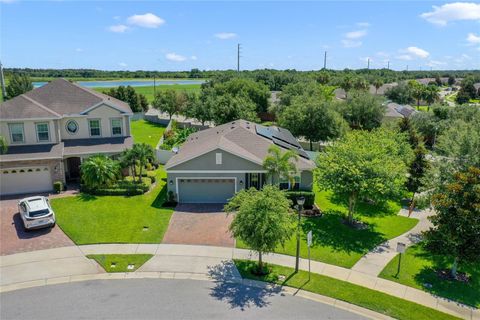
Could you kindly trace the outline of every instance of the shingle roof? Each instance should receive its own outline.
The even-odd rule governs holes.
[[[63,140],[64,148],[63,155],[67,156],[70,155],[93,154],[98,153],[119,153],[133,146],[133,141],[132,137],[116,137],[112,138],[95,138],[79,139]]]
[[[62,143],[52,144],[23,145],[21,146],[9,146],[6,154],[0,155],[0,162],[7,162],[27,160],[42,159],[61,159],[63,156],[63,141]]]
[[[261,165],[264,159],[268,154],[268,149],[273,143],[273,141],[257,134],[255,130],[255,123],[243,120],[237,120],[216,127],[194,133],[189,136],[187,140],[180,148],[179,152],[170,159],[165,166],[167,170],[182,163],[219,148],[236,155],[238,155],[248,160]],[[300,170],[312,170],[315,166],[314,162],[299,156],[296,166]]]
[[[79,114],[101,103],[105,103],[113,106],[122,112],[127,113],[132,112],[128,104],[124,102],[109,96],[81,86],[64,79],[56,79],[41,87],[33,90],[0,104],[0,115],[2,119],[19,119],[41,117],[57,118],[63,115]]]
[[[397,103],[391,102],[387,104],[386,108],[387,108],[386,112],[385,117],[395,118],[399,118],[410,117],[410,115],[417,112],[414,108],[409,105],[401,105]]]

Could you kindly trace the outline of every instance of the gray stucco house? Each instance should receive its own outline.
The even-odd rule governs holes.
[[[183,203],[224,203],[241,189],[253,187],[260,188],[267,182],[266,172],[262,167],[263,161],[268,154],[269,147],[274,144],[285,150],[294,150],[299,155],[296,165],[298,172],[295,185],[291,189],[312,190],[314,163],[288,130],[277,127],[267,127],[243,120],[238,120],[209,129],[193,133],[181,147],[179,151],[166,164],[168,190],[174,193],[178,202]],[[281,181],[280,187],[288,188],[289,181]]]

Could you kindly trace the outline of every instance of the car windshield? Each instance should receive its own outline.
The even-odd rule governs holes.
[[[35,211],[30,211],[29,214],[30,217],[37,217],[49,214],[49,209],[43,209]]]

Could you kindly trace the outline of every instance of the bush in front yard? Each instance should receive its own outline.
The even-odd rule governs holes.
[[[103,188],[89,189],[84,185],[80,186],[83,193],[84,192],[95,195],[115,195],[124,196],[139,195],[149,191],[152,184],[152,180],[148,177],[142,177],[142,183],[138,183],[137,181],[133,181],[133,177],[129,176],[123,180],[119,181],[115,184],[108,188]]]
[[[315,193],[312,191],[307,191],[287,190],[286,193],[287,198],[292,201],[292,205],[295,206],[297,205],[297,200],[298,198],[303,196],[305,199],[304,209],[310,209],[313,207],[315,199]]]
[[[53,188],[55,192],[55,193],[59,193],[63,191],[64,189],[64,185],[62,181],[55,181],[53,184]]]

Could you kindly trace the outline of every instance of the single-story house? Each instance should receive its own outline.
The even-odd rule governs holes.
[[[384,116],[385,119],[397,119],[408,118],[414,114],[417,113],[417,110],[409,105],[403,105],[393,102],[389,102],[386,106],[386,112]]]
[[[285,188],[308,190],[312,190],[314,163],[289,131],[278,127],[268,127],[243,120],[237,120],[216,127],[193,133],[181,147],[178,152],[166,164],[168,192],[173,192],[178,202],[183,203],[225,203],[237,192],[243,189],[252,187],[261,188],[268,180],[267,172],[263,167],[263,161],[268,154],[268,150],[271,145],[276,145],[283,150],[293,150],[299,155],[296,164],[298,172],[295,178],[295,183],[292,187],[289,181],[280,181],[280,187]]]
[[[0,195],[42,192],[52,191],[54,181],[66,182],[70,180],[78,180],[82,160],[94,154],[103,154],[115,156],[134,144],[130,133],[130,119],[132,112],[128,104],[104,94],[89,89],[63,79],[57,79],[47,84],[0,104],[0,133],[8,142],[8,152],[0,156]]]

